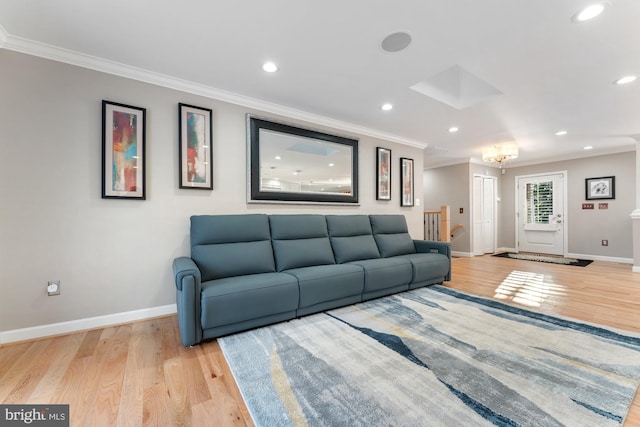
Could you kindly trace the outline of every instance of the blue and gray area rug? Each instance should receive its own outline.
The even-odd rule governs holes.
[[[223,338],[219,341],[256,426],[520,426],[621,426],[640,383],[640,335],[621,332],[531,312],[438,286],[399,294]]]

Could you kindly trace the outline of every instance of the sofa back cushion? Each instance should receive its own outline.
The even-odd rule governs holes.
[[[335,259],[337,263],[343,263],[353,261],[368,259],[380,258],[380,254],[374,239],[369,218],[365,215],[327,215],[326,220],[331,243]]]
[[[275,272],[275,265],[271,243],[269,223],[267,215],[259,214],[247,215],[207,215],[191,217],[191,257],[200,270],[203,281],[211,280],[241,275]]]
[[[382,257],[388,257],[408,254],[416,252],[414,243],[409,234],[405,217],[402,215],[370,215],[369,217],[375,241]]]
[[[277,271],[281,271],[296,268],[319,265],[336,264],[329,240],[325,217],[321,215],[269,215],[273,248]]]

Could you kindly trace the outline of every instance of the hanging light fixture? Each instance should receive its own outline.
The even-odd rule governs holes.
[[[491,147],[483,151],[482,158],[485,162],[497,163],[500,169],[502,167],[504,162],[514,159],[518,157],[518,146],[514,143],[507,143],[503,144],[498,144]]]

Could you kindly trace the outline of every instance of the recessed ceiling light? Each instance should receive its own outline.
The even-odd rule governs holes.
[[[458,132],[459,128],[454,126],[448,129],[449,132],[452,133]]]
[[[277,71],[278,69],[277,65],[275,63],[271,62],[265,62],[262,67],[265,72],[267,72],[272,73]]]
[[[584,150],[590,150],[594,147],[590,146],[586,146],[585,145]]]
[[[616,84],[620,85],[630,83],[636,80],[637,77],[634,75],[627,75],[629,76],[625,76],[615,81],[615,85]]]
[[[557,136],[562,136],[567,134],[567,131],[566,130],[562,130],[557,132],[554,134]]]
[[[393,105],[389,103],[386,103],[381,106],[381,108],[382,110],[387,111],[391,110],[393,107]]]
[[[609,4],[608,2],[599,2],[590,5],[584,8],[575,14],[571,19],[575,22],[582,22],[590,20],[600,15]]]

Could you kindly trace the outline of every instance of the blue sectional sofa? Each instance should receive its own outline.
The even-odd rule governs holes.
[[[221,336],[326,310],[449,280],[451,272],[450,244],[446,243],[411,239],[404,215],[281,215],[247,214],[243,215],[208,215],[191,217],[191,256],[174,259],[173,269],[177,291],[177,309],[181,337],[185,346]]]

